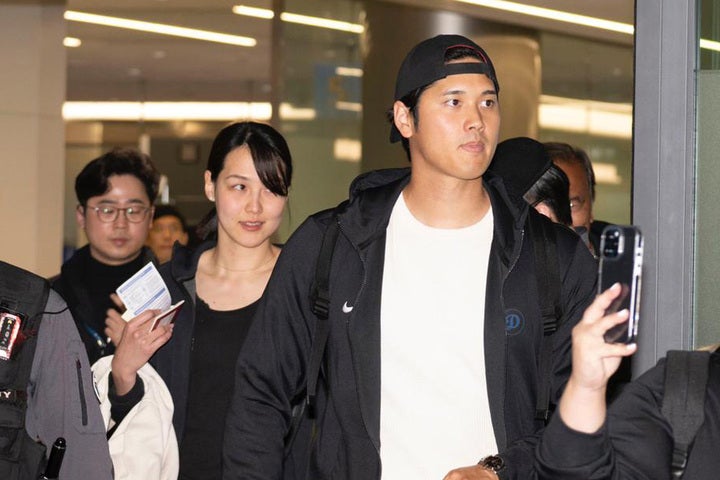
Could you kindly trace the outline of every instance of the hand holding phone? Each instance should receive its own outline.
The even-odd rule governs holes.
[[[605,311],[607,315],[626,308],[629,312],[629,320],[609,329],[604,336],[606,343],[635,343],[637,334],[640,308],[640,297],[642,270],[643,246],[643,238],[639,229],[635,226],[607,225],[601,235],[600,251],[598,293],[602,293],[614,284],[619,283],[622,289],[620,294]]]

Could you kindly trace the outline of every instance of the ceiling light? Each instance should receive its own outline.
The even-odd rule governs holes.
[[[337,101],[335,104],[335,108],[338,110],[349,111],[353,112],[362,113],[362,104],[357,102]]]
[[[272,19],[274,16],[274,12],[269,9],[259,8],[242,5],[237,5],[232,7],[232,12],[238,15],[249,16],[257,18],[268,19]]]
[[[316,110],[312,108],[299,108],[295,107],[291,104],[287,103],[281,103],[279,109],[279,118],[286,120],[314,120],[316,117]]]
[[[281,13],[281,20],[291,23],[301,24],[306,25],[355,33],[359,34],[364,32],[364,26],[359,24],[355,24],[347,22],[302,15],[285,12]]]
[[[364,25],[330,19],[303,15],[286,12],[282,12],[280,16],[281,20],[286,22],[337,30],[353,33],[364,33]],[[232,6],[233,13],[240,15],[249,16],[257,18],[271,19],[275,16],[273,10],[252,7],[248,7],[243,5]]]
[[[259,121],[269,121],[272,116],[272,105],[268,102],[111,102],[82,102],[66,101],[63,107],[62,114],[65,121],[171,121],[175,120],[190,121],[234,121],[242,119],[247,119]],[[297,108],[287,103],[281,103],[279,108],[280,118],[284,120],[313,120],[316,116],[315,110],[311,108]]]
[[[358,77],[363,77],[363,71],[361,68],[351,67],[336,67],[335,74],[339,76]]]
[[[71,37],[65,37],[63,41],[63,44],[65,47],[74,48],[81,46],[82,42],[79,38]]]
[[[595,179],[598,184],[617,185],[622,184],[622,178],[619,174],[617,166],[613,164],[602,162],[593,161],[592,163],[593,171],[595,175]]]
[[[634,25],[612,21],[594,17],[570,13],[562,11],[539,7],[503,0],[454,0],[459,2],[511,12],[542,18],[580,25],[633,35],[634,31]]]
[[[362,154],[362,144],[360,140],[348,138],[336,138],[333,143],[333,155],[336,160],[356,163],[361,161]]]
[[[569,132],[584,133],[593,135],[628,139],[632,137],[632,105],[625,103],[602,102],[560,97],[541,95],[538,111],[538,124],[541,128]]]
[[[230,121],[239,119],[266,120],[271,119],[271,108],[269,103],[263,102],[75,102],[67,101],[63,107],[63,119],[68,120],[127,121],[158,121],[177,120]]]
[[[127,29],[194,39],[247,47],[253,47],[258,43],[254,38],[220,33],[209,31],[156,23],[99,15],[67,10],[63,16],[66,20]]]

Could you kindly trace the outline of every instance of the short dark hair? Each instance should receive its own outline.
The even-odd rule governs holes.
[[[210,173],[212,181],[216,181],[225,164],[228,154],[237,148],[247,145],[250,150],[254,166],[263,185],[276,195],[287,196],[291,183],[293,170],[291,153],[284,137],[270,125],[248,121],[231,124],[222,129],[217,135],[213,142],[207,164],[207,169]],[[198,227],[198,237],[203,238],[210,238],[215,235],[217,228],[217,216],[214,208],[201,221]]]
[[[533,207],[538,204],[545,203],[555,214],[559,222],[567,226],[572,226],[572,219],[569,196],[569,180],[566,174],[558,167],[554,165],[550,166],[528,191],[524,196],[525,200]]]
[[[595,201],[595,190],[596,180],[592,164],[588,155],[583,149],[566,143],[558,142],[545,142],[544,145],[549,156],[554,163],[564,163],[581,165],[585,172],[591,195],[591,201]]]
[[[445,63],[468,58],[473,58],[485,63],[485,59],[482,56],[479,51],[469,47],[457,47],[448,49],[445,54],[444,59]],[[422,93],[433,84],[429,84],[418,88],[401,98],[400,101],[408,108],[412,115],[413,121],[416,127],[418,126],[417,104]],[[409,161],[410,158],[409,142],[407,138],[401,136],[400,140]],[[394,123],[394,112],[392,106],[386,113],[386,117],[392,127]]]
[[[165,204],[160,204],[155,206],[155,208],[153,216],[153,220],[164,217],[169,216],[175,217],[180,221],[183,232],[188,232],[187,222],[183,214],[175,207],[171,205]]]
[[[150,202],[154,201],[158,193],[159,173],[153,164],[149,156],[133,148],[122,147],[124,148],[115,148],[88,163],[75,178],[75,190],[77,199],[81,206],[86,207],[89,198],[105,194],[109,189],[109,178],[114,175],[131,175],[136,177],[143,185]]]

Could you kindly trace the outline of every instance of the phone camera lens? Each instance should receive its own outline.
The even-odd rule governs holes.
[[[619,248],[621,233],[618,229],[608,229],[604,234],[604,241],[603,256],[607,258],[614,258],[618,256],[619,252]]]

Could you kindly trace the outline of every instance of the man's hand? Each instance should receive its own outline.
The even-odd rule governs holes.
[[[452,470],[445,476],[443,480],[499,480],[497,474],[491,470],[481,465],[472,465],[474,466],[465,467]]]
[[[629,312],[624,310],[605,316],[605,312],[612,302],[621,292],[621,284],[615,284],[597,297],[584,313],[580,322],[573,328],[572,337],[572,372],[570,380],[578,387],[591,390],[604,390],[610,377],[619,367],[622,358],[635,352],[635,345],[615,344],[605,343],[604,334],[612,327],[628,320]]]
[[[161,325],[150,331],[152,319],[160,312],[156,310],[148,310],[126,323],[115,352],[111,367],[116,394],[120,396],[124,395],[130,391],[135,383],[137,372],[152,356],[155,352],[171,338],[173,325]]]
[[[104,331],[105,334],[113,344],[118,345],[122,336],[123,331],[127,322],[122,319],[120,312],[125,310],[125,306],[115,292],[109,296],[113,302],[120,310],[112,309],[107,309],[105,323],[106,327]]]
[[[580,322],[572,330],[572,373],[560,401],[559,408],[560,417],[567,426],[575,430],[586,433],[595,433],[603,424],[606,417],[606,402],[605,398],[608,379],[617,369],[623,357],[633,354],[636,350],[636,345],[610,344],[605,342],[604,335],[606,331],[628,319],[629,311],[623,310],[606,316],[605,312],[612,302],[621,292],[620,284],[615,284],[597,297],[593,303],[587,308]]]

